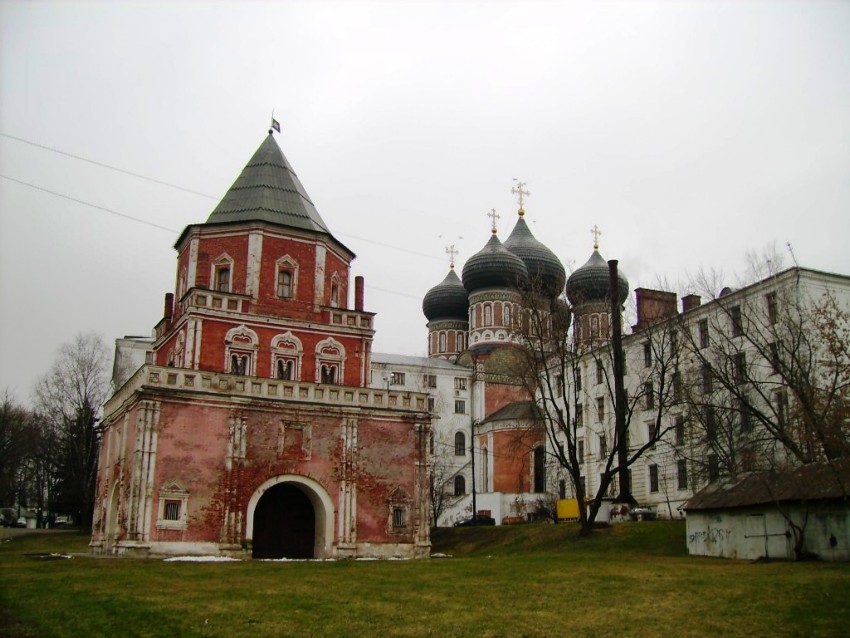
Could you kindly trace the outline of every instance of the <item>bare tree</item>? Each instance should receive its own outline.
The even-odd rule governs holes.
[[[100,434],[100,411],[109,391],[109,352],[101,338],[93,334],[80,334],[71,342],[62,346],[51,369],[39,382],[36,392],[38,409],[56,443],[58,473],[55,498],[55,507],[71,513],[84,530],[91,526]]]
[[[626,397],[621,428],[611,427],[609,418],[597,411],[595,420],[585,406],[593,393],[595,400],[601,398],[610,411],[616,402],[614,355],[610,335],[588,348],[581,348],[575,342],[570,328],[571,308],[564,297],[551,303],[541,295],[526,293],[524,318],[515,331],[525,358],[525,371],[521,376],[528,385],[529,393],[535,397],[550,454],[568,477],[575,497],[587,507],[579,507],[581,535],[591,533],[603,501],[616,487],[618,477],[658,443],[673,426],[666,417],[673,403],[675,374],[678,354],[676,342],[669,323],[655,322],[644,327],[641,333],[651,352],[649,364],[631,372],[631,392]],[[598,460],[601,466],[599,481],[593,494],[587,494],[585,474],[591,436],[599,442]],[[650,420],[656,425],[647,432],[646,439],[630,436],[633,422]],[[592,370],[593,381],[581,370]]]
[[[26,460],[30,450],[30,430],[32,419],[32,415],[30,411],[15,402],[7,391],[0,402],[0,458],[2,462],[0,466],[0,504],[10,506],[20,501],[22,482],[25,472]]]

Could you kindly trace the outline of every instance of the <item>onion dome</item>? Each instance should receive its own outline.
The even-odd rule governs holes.
[[[437,319],[453,319],[468,320],[468,294],[456,272],[452,267],[442,282],[429,290],[424,297],[422,305],[423,312],[429,321]]]
[[[566,282],[566,293],[569,300],[573,305],[591,302],[600,302],[609,300],[609,265],[595,248],[590,258],[582,267],[572,273]],[[629,283],[622,273],[618,271],[618,297],[621,304],[627,299],[629,291]]]
[[[463,268],[462,279],[464,288],[469,292],[485,288],[514,288],[526,286],[528,282],[528,272],[523,260],[503,246],[494,231],[490,239],[483,249],[468,259]]]
[[[525,221],[522,209],[519,218],[511,234],[504,243],[504,247],[522,259],[527,269],[531,286],[540,286],[543,293],[550,297],[557,297],[563,292],[566,279],[566,270],[558,258],[552,251],[533,236]]]

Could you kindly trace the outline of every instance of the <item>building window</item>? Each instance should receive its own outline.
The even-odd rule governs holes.
[[[644,389],[645,409],[654,409],[655,405],[654,398],[654,393],[653,384],[650,380],[644,384]]]
[[[604,397],[599,397],[596,399],[597,407],[598,419],[600,423],[604,423],[605,411],[605,401]]]
[[[229,373],[237,375],[246,375],[250,373],[250,358],[248,354],[232,353],[230,359],[230,366]]]
[[[717,435],[717,431],[716,414],[714,406],[704,406],[703,411],[704,425],[706,433],[706,437],[709,442],[715,442]]]
[[[444,332],[440,332],[438,337],[439,343],[439,352],[443,353],[447,351],[447,334]]]
[[[720,471],[719,460],[718,455],[712,454],[708,456],[708,476],[709,482],[713,482],[717,480],[720,476]]]
[[[454,477],[454,496],[461,496],[465,495],[466,491],[465,482],[465,476],[459,475]]]
[[[753,428],[752,421],[752,414],[748,404],[748,400],[742,399],[738,399],[736,402],[740,420],[740,429],[742,433],[746,433],[751,432]]]
[[[709,340],[709,328],[707,319],[703,319],[698,322],[699,340],[699,345],[700,349],[709,347],[710,338]]]
[[[554,389],[556,397],[562,397],[564,394],[564,379],[563,375],[556,375],[555,380],[555,387]]]
[[[491,326],[493,322],[493,316],[492,307],[490,303],[484,304],[483,309],[483,326]]]
[[[683,385],[681,372],[677,368],[672,375],[672,381],[673,397],[674,401],[680,401],[682,398],[682,393]]]
[[[276,365],[276,378],[282,380],[294,380],[295,361],[291,359],[279,358]]]
[[[337,384],[339,375],[338,365],[331,363],[323,363],[320,367],[320,383],[325,384],[330,384],[332,385]]]
[[[596,360],[596,384],[598,385],[603,383],[604,375],[604,368],[603,364],[600,360]]]
[[[465,434],[462,432],[457,432],[455,435],[455,456],[465,456],[466,454]]]
[[[659,491],[659,483],[658,466],[654,464],[649,465],[649,492],[655,493]]]
[[[702,385],[702,389],[704,394],[708,394],[712,392],[713,388],[713,375],[711,367],[708,363],[704,363],[701,368]]]
[[[604,459],[608,455],[607,440],[605,434],[601,434],[599,437],[599,453],[600,459]]]
[[[454,386],[455,390],[467,390],[467,378],[459,378],[455,377],[454,380]]]
[[[770,364],[772,373],[780,373],[780,356],[778,343],[773,342],[769,344]]]
[[[774,395],[774,403],[777,420],[780,426],[783,427],[787,424],[788,418],[788,395],[786,390],[777,390]]]
[[[543,493],[545,490],[545,450],[543,446],[538,446],[534,448],[533,454],[534,482],[533,488],[535,493]]]
[[[511,318],[511,307],[507,304],[503,304],[503,325],[509,327],[512,325]]]
[[[404,509],[398,507],[393,509],[393,518],[392,523],[394,528],[401,528],[406,527],[406,513]]]
[[[390,372],[389,383],[390,385],[397,386],[401,385],[402,387],[405,383],[405,374],[400,372]]]
[[[575,405],[576,425],[577,428],[583,427],[583,404],[580,402]]]
[[[583,461],[585,454],[585,447],[584,440],[585,439],[581,438],[577,440],[577,455],[579,462]]]
[[[652,366],[652,350],[651,343],[645,342],[643,345],[644,367],[648,368]]]
[[[454,411],[457,414],[465,414],[465,401],[463,400],[455,400],[455,404]]]
[[[423,377],[423,383],[425,387],[430,388],[437,388],[437,379],[436,375],[430,374],[424,374]]]
[[[598,338],[600,335],[600,328],[599,319],[598,315],[592,315],[590,318],[590,326],[591,338]]]
[[[336,308],[340,307],[340,285],[336,278],[336,274],[334,274],[331,284],[330,301],[330,306]]]
[[[215,290],[219,292],[230,292],[230,270],[229,266],[218,266],[215,271]]]
[[[277,291],[277,296],[284,299],[288,299],[292,298],[292,287],[293,275],[291,271],[287,270],[281,270],[278,272]]]
[[[771,325],[775,324],[777,321],[777,306],[776,293],[772,292],[766,295],[765,298],[767,310],[768,320]]]
[[[565,499],[566,497],[566,480],[564,479],[560,479],[559,482],[558,490],[559,498],[561,499]]]
[[[429,397],[428,400],[428,411],[430,412],[434,412],[435,410],[435,398],[433,397]]]
[[[180,516],[181,502],[176,500],[166,500],[164,506],[164,519],[170,521],[180,521]]]
[[[735,353],[733,360],[733,371],[734,379],[737,384],[744,384],[747,380],[746,356],[744,352]]]
[[[684,444],[685,436],[685,423],[683,415],[677,415],[675,418],[674,435],[675,445],[679,446]]]
[[[655,444],[658,436],[658,428],[656,423],[652,422],[647,424],[647,428],[648,436],[647,442],[651,445],[652,448],[655,448]]]
[[[576,369],[575,374],[575,378],[576,392],[581,392],[582,388],[582,376],[581,371],[580,369]]]
[[[685,490],[688,488],[687,473],[687,464],[685,460],[677,460],[677,488],[680,490]]]
[[[459,353],[465,349],[465,336],[461,331],[456,334],[456,349]]]
[[[730,316],[732,327],[732,336],[741,336],[743,333],[743,326],[742,315],[740,306],[734,306],[730,308]]]

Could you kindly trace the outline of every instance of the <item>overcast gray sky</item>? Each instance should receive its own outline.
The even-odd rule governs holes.
[[[358,254],[352,273],[366,276],[366,308],[378,313],[376,351],[425,355],[426,330],[420,298],[447,274],[446,244],[457,244],[460,263],[483,247],[489,236],[488,209],[497,208],[503,241],[515,223],[514,177],[526,182],[531,193],[526,205],[531,230],[569,266],[582,266],[592,251],[591,225],[602,228],[601,253],[618,260],[633,287],[680,279],[698,266],[740,272],[746,251],[789,242],[802,266],[850,274],[850,2],[218,2],[0,2],[0,366],[0,386],[27,402],[35,381],[50,365],[59,346],[81,331],[96,331],[109,341],[126,334],[147,335],[162,315],[162,295],[174,289],[174,242],[184,225],[203,222],[266,135],[272,108],[283,129],[278,141],[332,232]],[[195,194],[75,159],[67,153],[179,186]]]

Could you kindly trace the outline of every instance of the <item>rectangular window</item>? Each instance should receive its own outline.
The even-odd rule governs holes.
[[[229,292],[230,288],[230,271],[229,267],[223,266],[215,269],[215,290],[219,292]]]
[[[680,490],[685,490],[688,488],[687,473],[687,464],[685,460],[677,460],[677,488]]]
[[[585,454],[585,449],[584,440],[585,439],[581,438],[577,440],[577,456],[579,461],[582,462],[584,458]]]
[[[604,376],[604,367],[602,361],[596,360],[596,384],[602,384]]]
[[[600,423],[604,423],[605,411],[605,401],[604,397],[600,397],[596,398],[597,406],[598,419]]]
[[[429,397],[428,400],[428,408],[429,412],[431,412],[435,411],[435,398],[433,397]]]
[[[390,375],[390,385],[396,386],[405,384],[405,373],[397,372],[392,372]]]
[[[655,406],[654,397],[653,383],[651,381],[644,383],[644,389],[645,409],[654,409]]]
[[[606,435],[602,434],[603,435],[599,435],[599,454],[601,459],[607,457],[608,452]]]
[[[741,433],[747,433],[752,431],[752,416],[747,400],[738,399],[736,402],[739,415]]]
[[[651,343],[645,342],[643,345],[644,367],[648,368],[652,366],[652,350]]]
[[[180,521],[180,515],[181,501],[177,500],[166,500],[164,506],[164,516],[165,520],[174,521]]]
[[[770,357],[771,373],[779,373],[780,369],[780,357],[779,346],[775,341],[769,344]]]
[[[786,390],[779,390],[775,392],[774,399],[774,405],[777,419],[780,426],[783,427],[787,424],[788,416],[788,395]]]
[[[679,415],[675,417],[675,444],[678,446],[683,445],[685,440],[685,425],[684,416]]]
[[[580,476],[579,479],[579,485],[581,489],[582,494],[586,496],[587,492],[586,483],[586,477],[584,476]]]
[[[406,521],[405,510],[401,508],[393,508],[393,527],[402,528],[406,526]]]
[[[714,406],[704,406],[703,410],[704,424],[707,441],[712,442],[716,441],[717,431],[716,414]]]
[[[467,378],[454,378],[454,384],[455,390],[467,390]]]
[[[437,388],[437,379],[436,375],[429,374],[425,374],[423,377],[423,383],[425,387],[430,388]]]
[[[656,447],[655,446],[655,441],[657,437],[657,433],[658,431],[655,422],[647,424],[648,437],[647,442],[651,444],[652,448]]]
[[[747,379],[746,357],[745,353],[741,352],[734,355],[733,362],[733,371],[735,382],[740,385],[745,383]]]
[[[708,456],[708,474],[709,482],[712,482],[716,480],[720,477],[720,471],[719,460],[718,455],[712,454]]]
[[[465,414],[465,401],[463,400],[455,400],[455,405],[454,412],[457,414]]]
[[[702,389],[704,394],[710,394],[713,389],[713,375],[711,367],[709,364],[706,363],[701,366],[702,385]]]
[[[681,401],[682,397],[682,389],[683,389],[681,372],[677,368],[673,374],[672,379],[672,383],[673,397],[674,401]]]
[[[582,377],[581,370],[577,369],[576,371],[575,378],[576,392],[580,392],[582,389]]]
[[[771,325],[775,324],[777,320],[777,306],[776,293],[772,292],[766,295],[765,298],[767,310],[768,320]]]
[[[654,493],[659,491],[659,483],[658,466],[654,464],[649,466],[649,490]]]
[[[709,346],[709,328],[707,319],[703,319],[698,322],[699,340],[699,346],[701,349]]]
[[[583,403],[577,403],[575,407],[576,423],[577,428],[583,427]]]
[[[564,393],[564,379],[562,375],[556,375],[555,380],[555,387],[554,389],[556,397],[562,397]]]
[[[730,316],[732,327],[732,336],[741,336],[743,333],[743,326],[742,315],[740,306],[734,306],[730,308]]]
[[[292,272],[288,270],[281,270],[278,272],[277,291],[278,298],[289,299],[292,297]]]

